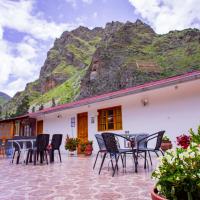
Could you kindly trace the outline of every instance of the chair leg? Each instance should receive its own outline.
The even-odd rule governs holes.
[[[44,151],[46,162],[48,166],[48,162],[47,151]]]
[[[138,172],[137,168],[138,164],[138,158],[139,152],[137,151],[135,155],[135,153],[133,154],[135,162],[135,172],[137,173]]]
[[[114,170],[114,166],[111,154],[110,155],[110,159],[112,167],[112,170]]]
[[[60,160],[60,162],[62,162],[61,157],[60,149],[58,149],[59,156]]]
[[[120,155],[121,159],[123,168],[125,168],[124,160],[122,156],[122,154]]]
[[[163,157],[164,155],[164,153],[161,149],[160,151],[162,155]]]
[[[37,151],[35,151],[33,152],[34,156],[34,165],[36,165],[36,160],[38,160],[38,155],[39,155]]]
[[[119,169],[117,161],[117,155],[115,153],[115,160],[117,164],[117,171]]]
[[[114,177],[116,169],[118,169],[118,163],[119,157],[122,155],[118,155],[117,157],[116,155],[116,164],[113,172],[112,177]]]
[[[150,151],[148,151],[148,153],[151,165],[152,165],[152,161],[150,153]]]
[[[144,154],[145,152],[144,165],[144,169],[146,169],[147,157],[147,152],[145,150]]]
[[[40,152],[40,162],[42,165],[44,158],[44,152]]]
[[[126,152],[124,155],[124,160],[125,162],[124,161],[125,165],[125,169],[126,167]]]
[[[157,152],[158,151],[154,151],[157,156],[158,158],[159,156]]]
[[[107,153],[104,153],[103,157],[99,171],[99,175],[100,175],[103,164]]]
[[[96,158],[94,163],[93,168],[94,169],[99,155],[100,151],[98,151]]]
[[[31,151],[28,151],[26,161],[26,165],[28,165],[29,158],[30,152]]]
[[[14,151],[12,159],[12,163],[13,163],[16,151]]]
[[[16,164],[19,164],[20,154],[20,152],[18,152]]]
[[[30,154],[30,158],[29,162],[32,163],[32,156],[33,154],[31,150]]]

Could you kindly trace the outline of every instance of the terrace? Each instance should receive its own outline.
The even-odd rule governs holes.
[[[58,157],[55,157],[55,162],[49,165],[43,164],[34,166],[33,164],[26,165],[22,164],[11,164],[10,159],[0,158],[0,169],[1,173],[0,178],[0,199],[7,200],[36,200],[40,199],[47,200],[66,200],[64,199],[76,200],[80,199],[85,200],[92,199],[97,200],[118,200],[116,199],[125,200],[150,200],[150,191],[153,187],[154,183],[151,179],[151,173],[155,167],[156,160],[154,160],[154,166],[150,166],[149,169],[144,170],[143,165],[144,159],[139,159],[138,173],[134,173],[133,163],[131,158],[127,158],[127,164],[126,171],[123,171],[122,166],[119,166],[119,171],[113,178],[111,167],[108,172],[108,163],[109,159],[106,159],[105,163],[100,175],[98,174],[98,170],[100,163],[100,158],[94,171],[93,169],[92,169],[95,157],[94,155],[90,157],[80,156],[71,156],[66,154],[61,156],[63,160],[60,164]]]

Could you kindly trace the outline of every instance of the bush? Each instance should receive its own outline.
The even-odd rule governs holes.
[[[157,180],[156,187],[160,195],[170,200],[195,200],[200,199],[200,149],[198,141],[200,141],[200,127],[197,134],[190,130],[191,136],[185,137],[185,135],[180,136],[180,140],[184,136],[183,142],[179,141],[181,148],[177,148],[173,150],[166,151],[165,156],[161,157],[159,165],[156,169],[152,174],[152,177]],[[189,145],[187,144],[189,140]]]

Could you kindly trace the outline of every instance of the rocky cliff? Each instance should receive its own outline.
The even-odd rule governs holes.
[[[47,53],[47,58],[41,69],[39,79],[34,82],[27,84],[26,89],[22,92],[16,94],[13,99],[8,102],[4,107],[4,113],[9,110],[10,114],[15,113],[18,106],[23,99],[28,96],[31,108],[38,109],[41,105],[50,106],[53,104],[60,104],[87,97],[137,85],[150,81],[181,74],[190,71],[200,69],[200,31],[196,29],[188,29],[181,31],[173,31],[163,35],[157,35],[151,27],[139,20],[134,23],[130,22],[125,23],[115,22],[108,23],[104,28],[95,28],[91,30],[82,26],[70,32],[67,31],[62,34],[61,37],[55,40],[54,45]]]

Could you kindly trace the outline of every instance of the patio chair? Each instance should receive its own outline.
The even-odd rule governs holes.
[[[38,156],[40,155],[40,163],[42,163],[44,159],[44,155],[45,157],[47,165],[48,163],[47,152],[47,148],[49,141],[49,134],[41,134],[37,136],[36,140],[35,147],[28,150],[26,161],[26,164],[28,164],[28,162],[32,157],[33,154],[34,158],[34,165],[36,165],[36,161],[38,160]]]
[[[135,154],[135,150],[131,144],[132,148],[130,149],[120,149],[117,141],[115,137],[120,137],[130,142],[133,142],[127,138],[117,134],[111,133],[102,133],[102,135],[105,145],[108,154],[109,152],[110,156],[110,160],[112,165],[113,172],[112,176],[114,176],[116,171],[118,168],[118,161],[121,156],[123,168],[124,166],[123,159],[123,155],[127,153],[132,153],[133,155],[134,161],[136,161]],[[100,168],[99,173],[100,174],[102,168],[106,155],[106,153],[104,153],[104,154]],[[112,160],[112,159],[113,157],[115,160],[115,167]]]
[[[61,157],[60,148],[62,141],[62,136],[64,135],[60,134],[54,134],[52,137],[51,145],[50,156],[50,161],[53,162],[54,160],[54,151],[57,150],[59,155],[60,161],[61,162],[62,162]]]
[[[160,147],[161,147],[161,144],[163,136],[165,132],[166,131],[159,131],[159,132],[152,134],[137,140],[137,154],[136,158],[138,158],[139,153],[144,153],[144,158],[145,160],[144,167],[146,170],[147,158],[147,153],[148,153],[150,160],[152,166],[152,161],[151,157],[150,152],[154,152],[157,156],[157,157],[159,156],[158,152],[162,152],[161,153],[163,156],[164,154]],[[148,142],[154,140],[156,140],[156,143],[154,148],[149,148],[148,146]],[[138,164],[138,162],[135,163]]]
[[[95,134],[96,139],[99,147],[99,150],[96,156],[95,163],[94,161],[93,170],[95,168],[96,164],[99,154],[100,153],[107,153],[107,152],[103,138],[101,134]]]
[[[22,148],[23,144],[22,142],[15,142],[14,140],[18,140],[24,138],[21,136],[14,136],[13,138],[13,146],[14,150],[12,159],[11,163],[12,161],[12,164],[15,158],[16,153],[17,153],[17,157],[16,164],[19,164],[19,161],[21,153],[20,149]]]

